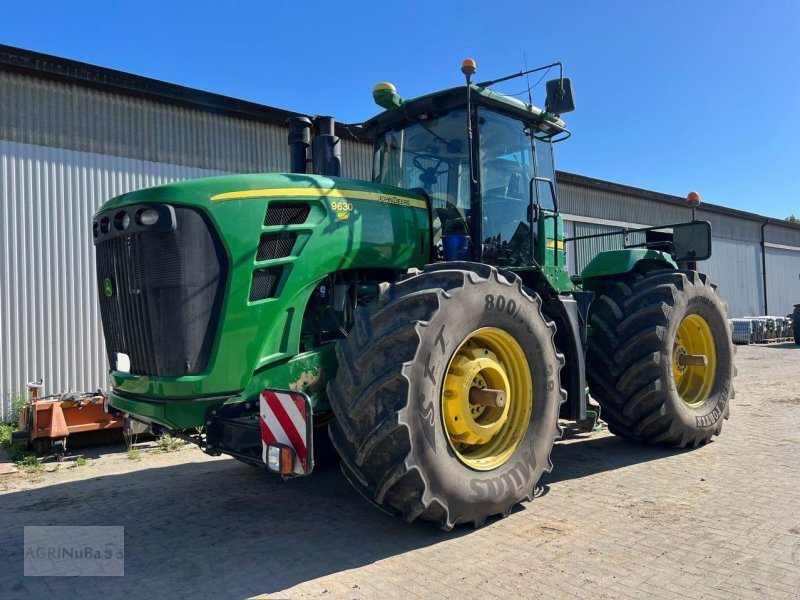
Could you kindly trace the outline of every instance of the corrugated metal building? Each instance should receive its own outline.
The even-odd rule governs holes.
[[[43,376],[48,393],[71,389],[91,390],[106,384],[106,361],[97,307],[93,246],[91,242],[90,216],[106,199],[128,191],[173,181],[231,172],[288,171],[289,159],[284,121],[295,113],[7,46],[0,46],[0,236],[0,393],[0,422],[9,415],[11,394],[22,390],[26,382]],[[724,292],[733,316],[765,313],[786,314],[793,303],[800,302],[800,227],[726,208],[704,205],[698,216],[712,221],[714,229],[714,257],[703,266]],[[561,172],[558,184],[568,235],[605,231],[621,225],[652,225],[686,220],[689,211],[679,198]],[[369,180],[371,169],[370,141],[342,128],[344,176]],[[578,270],[596,250],[613,247],[614,241],[583,241],[571,253],[571,267]],[[762,241],[766,260],[766,278],[762,266]]]

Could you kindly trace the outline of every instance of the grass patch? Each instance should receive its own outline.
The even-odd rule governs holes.
[[[33,457],[35,460],[35,453],[29,452],[23,444],[11,444],[5,449],[11,461],[18,464],[28,457]]]
[[[184,441],[167,433],[165,433],[158,437],[156,452],[165,453],[176,451],[184,445]]]
[[[87,460],[85,457],[81,456],[76,459],[74,463],[75,467],[81,467],[87,465]]]
[[[127,456],[129,460],[140,461],[142,457],[140,451],[132,446],[137,442],[138,436],[136,435],[132,435],[123,430],[123,434],[127,448]]]
[[[16,463],[19,469],[27,473],[35,473],[44,471],[45,467],[33,454],[26,454],[23,458]]]
[[[11,410],[8,416],[8,423],[15,424],[17,423],[23,406],[27,400],[27,396],[24,390],[13,388],[10,391],[9,397]]]
[[[12,424],[4,423],[0,425],[0,445],[7,453],[11,460],[19,465],[27,456],[35,456],[27,450],[24,444],[16,444],[12,443],[12,433],[17,430],[17,424]]]
[[[11,411],[9,415],[10,423],[0,423],[0,445],[6,452],[11,460],[22,470],[29,472],[34,472],[43,471],[44,467],[38,461],[33,453],[27,450],[26,444],[12,443],[12,433],[18,430],[18,421],[20,412],[26,400],[26,395],[18,390],[12,389],[10,395]]]
[[[11,438],[12,434],[17,428],[15,424],[7,423],[0,423],[0,444],[4,448],[8,448],[11,444]]]

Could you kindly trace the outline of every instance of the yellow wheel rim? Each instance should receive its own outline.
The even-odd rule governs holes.
[[[714,383],[717,357],[715,345],[710,327],[704,318],[695,314],[686,316],[679,326],[675,337],[673,351],[673,373],[677,391],[684,403],[693,408],[699,407],[707,401]],[[699,364],[693,365],[687,364],[687,357],[705,357],[705,366]]]
[[[462,462],[475,470],[488,471],[503,465],[513,455],[526,433],[531,416],[533,403],[532,378],[527,359],[519,343],[509,334],[498,328],[489,327],[476,330],[460,344],[449,363],[442,393],[442,411],[447,439],[450,446]],[[477,405],[470,402],[470,388],[489,388],[504,392],[506,401],[503,407]]]

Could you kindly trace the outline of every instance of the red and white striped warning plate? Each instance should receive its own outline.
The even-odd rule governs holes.
[[[264,390],[260,396],[260,420],[262,444],[262,460],[267,463],[267,446],[277,444],[282,444],[293,448],[295,453],[294,468],[294,473],[300,475],[310,472],[311,462],[311,423],[312,415],[309,398],[305,394],[282,390]]]

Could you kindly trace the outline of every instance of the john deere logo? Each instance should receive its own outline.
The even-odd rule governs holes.
[[[107,277],[103,283],[103,288],[105,295],[109,298],[113,297],[114,290],[113,285],[111,279]]]

